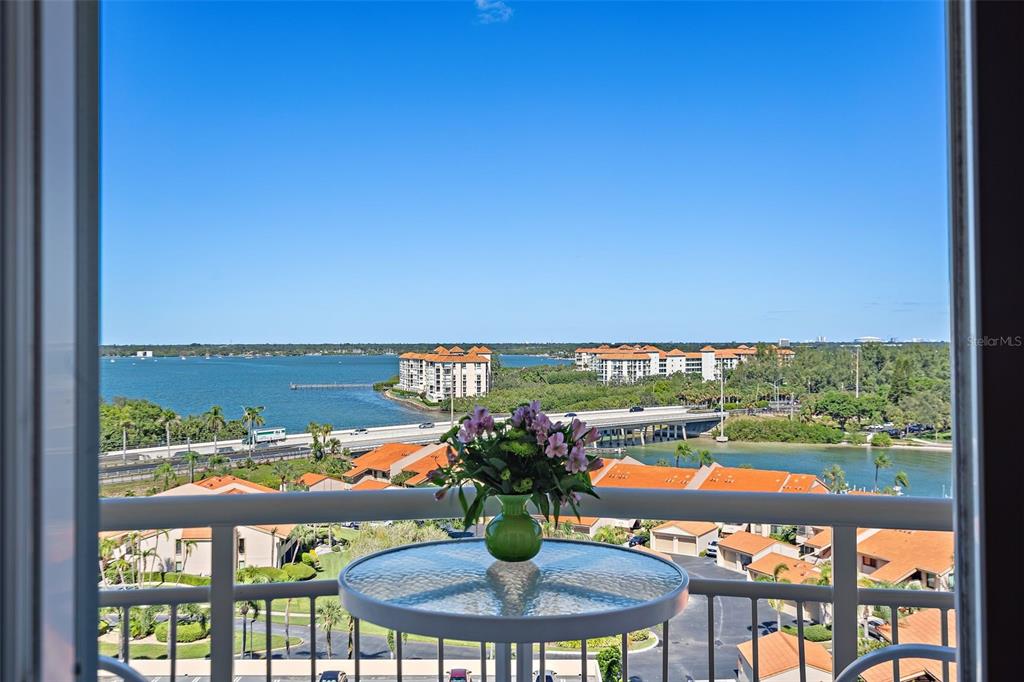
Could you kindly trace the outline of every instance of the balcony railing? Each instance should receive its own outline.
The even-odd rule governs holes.
[[[832,585],[820,585],[691,578],[690,594],[706,598],[708,679],[715,680],[715,596],[750,601],[753,680],[760,680],[758,645],[760,625],[758,602],[780,599],[795,604],[800,680],[806,682],[804,618],[807,603],[832,604],[833,670],[839,672],[857,657],[860,606],[886,606],[896,615],[898,608],[940,609],[943,645],[948,645],[947,614],[954,605],[952,592],[858,587],[857,528],[952,531],[953,505],[949,499],[865,496],[616,489],[598,489],[602,499],[585,501],[585,514],[607,518],[676,520],[832,526]],[[281,493],[269,500],[263,495],[127,498],[101,500],[101,531],[122,531],[199,527],[212,527],[212,572],[210,586],[101,590],[100,606],[121,608],[121,628],[127,627],[130,607],[146,605],[168,605],[171,610],[164,676],[177,674],[176,609],[185,603],[210,603],[210,675],[213,680],[229,680],[234,668],[234,603],[249,600],[264,604],[266,635],[265,663],[244,662],[249,675],[254,663],[265,666],[266,679],[282,674],[271,652],[272,601],[279,599],[309,598],[310,659],[303,662],[311,680],[317,680],[316,598],[337,594],[336,580],[259,584],[235,584],[234,530],[235,526],[338,522],[442,519],[462,516],[453,495],[436,502],[430,489]],[[343,669],[358,682],[367,663],[359,657],[359,623],[355,624],[354,660],[331,660],[331,669]],[[661,625],[661,680],[668,682],[670,665],[668,622]],[[585,642],[581,644],[579,673],[582,680],[593,679],[597,668],[588,660]],[[396,657],[389,674],[401,682],[403,674],[402,636],[395,635]],[[622,679],[630,679],[627,633],[622,634]],[[533,670],[546,670],[550,663],[546,646],[540,645]],[[444,640],[438,642],[437,680],[445,682]],[[479,680],[487,681],[486,643],[481,643]],[[120,658],[129,661],[128,637],[122,636]],[[892,618],[892,642],[899,643],[899,618]],[[949,663],[943,663],[943,680],[949,680]],[[898,679],[898,661],[893,661],[894,679]]]

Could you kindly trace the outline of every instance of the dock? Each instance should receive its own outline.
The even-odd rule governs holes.
[[[369,388],[373,385],[368,383],[363,384],[357,383],[290,383],[290,390],[332,390],[356,388]]]

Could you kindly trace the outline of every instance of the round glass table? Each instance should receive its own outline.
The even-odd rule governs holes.
[[[498,643],[497,676],[499,681],[511,680],[511,643],[517,643],[520,654],[518,680],[529,679],[533,643],[583,639],[620,634],[662,623],[681,613],[688,600],[688,575],[678,565],[649,553],[601,543],[546,539],[539,554],[529,562],[511,563],[494,560],[487,552],[481,538],[423,543],[385,550],[353,561],[339,575],[339,592],[343,606],[356,618],[397,631],[441,638]]]

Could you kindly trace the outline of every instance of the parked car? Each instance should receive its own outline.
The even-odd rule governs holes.
[[[645,411],[643,406],[633,406],[629,408],[629,412],[632,413],[641,412]]]
[[[352,431],[353,434],[362,434],[367,433],[367,429],[365,428],[357,428]]]
[[[577,416],[577,413],[573,412],[569,412],[564,415],[567,418],[572,418]]]
[[[710,541],[705,551],[705,556],[708,558],[717,559],[718,541]]]
[[[347,682],[347,674],[343,671],[323,671],[318,678],[318,682]]]
[[[461,668],[453,668],[449,673],[449,682],[472,682],[471,671]]]
[[[866,627],[868,635],[871,638],[880,641],[887,641],[882,635],[878,628],[886,623],[884,619],[874,616],[869,616],[866,621]]]
[[[534,672],[535,682],[554,682],[556,674],[553,670],[547,670],[544,675],[543,680],[541,674],[537,671]]]
[[[629,538],[628,545],[630,547],[634,547],[638,545],[646,545],[648,541],[648,537],[640,535],[635,535]]]
[[[424,422],[419,424],[419,428],[422,429],[432,428],[435,426],[434,422]]]

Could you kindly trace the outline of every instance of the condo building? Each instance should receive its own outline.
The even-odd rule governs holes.
[[[757,348],[742,344],[734,348],[717,349],[709,345],[694,352],[686,352],[677,348],[667,351],[652,345],[634,345],[624,344],[617,346],[603,345],[596,347],[583,347],[575,349],[575,367],[582,371],[594,371],[603,383],[631,383],[648,376],[666,376],[678,373],[700,374],[706,382],[719,379],[723,370],[731,370],[757,353]],[[782,362],[791,360],[795,354],[792,349],[770,346]]]
[[[424,395],[428,400],[437,401],[453,396],[458,398],[485,394],[489,390],[491,378],[491,350],[485,346],[473,346],[466,351],[457,345],[449,349],[439,345],[432,352],[426,353],[407,352],[399,356],[399,389]]]

